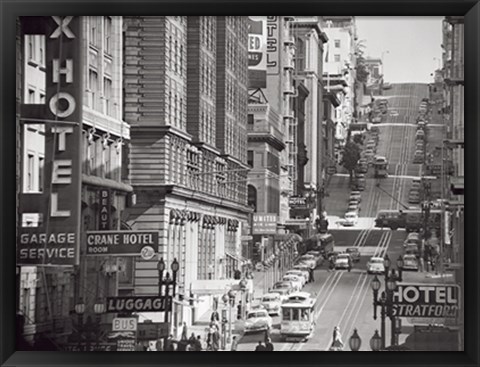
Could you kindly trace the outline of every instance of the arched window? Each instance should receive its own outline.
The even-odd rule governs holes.
[[[254,212],[258,211],[257,210],[257,189],[252,185],[248,185],[248,197],[247,202],[248,200],[248,205],[254,208]]]

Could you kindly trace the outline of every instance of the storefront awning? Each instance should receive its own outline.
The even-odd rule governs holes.
[[[201,295],[221,295],[225,294],[228,290],[232,289],[236,291],[240,290],[239,280],[233,279],[212,279],[210,280],[196,280],[192,281],[190,286],[190,290],[192,294]],[[253,281],[250,279],[246,279],[247,284],[246,288],[249,292],[253,292]]]
[[[241,265],[246,265],[252,262],[250,260],[243,257],[229,252],[225,252],[225,255],[231,258],[236,261]]]

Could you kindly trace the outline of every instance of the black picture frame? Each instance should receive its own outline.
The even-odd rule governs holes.
[[[330,1],[314,0],[241,1],[237,0],[199,1],[188,0],[166,1],[101,1],[97,2],[77,1],[24,1],[2,0],[0,6],[2,36],[1,43],[2,66],[1,73],[1,158],[0,163],[1,181],[0,262],[0,366],[120,366],[124,365],[143,366],[203,365],[208,366],[281,365],[364,366],[380,365],[403,366],[478,366],[480,362],[479,281],[478,222],[478,176],[480,172],[478,146],[480,139],[478,125],[479,120],[480,4],[476,1],[438,0],[377,1],[347,0]],[[465,268],[466,272],[465,293],[465,352],[428,352],[354,353],[305,353],[262,354],[242,353],[238,354],[224,353],[181,354],[136,352],[126,353],[15,352],[15,245],[15,217],[13,212],[15,205],[15,129],[14,125],[15,117],[15,47],[16,17],[23,15],[132,15],[158,14],[171,15],[226,15],[266,14],[271,13],[299,15],[312,14],[339,15],[415,16],[424,15],[446,16],[465,15],[465,82],[466,160],[468,203],[465,207],[468,239],[465,249]]]

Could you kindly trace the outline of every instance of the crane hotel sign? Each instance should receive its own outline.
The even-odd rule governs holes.
[[[24,192],[20,195],[19,208],[21,217],[17,247],[17,264],[42,264],[75,265],[79,264],[79,254],[81,203],[81,161],[83,76],[82,55],[81,17],[65,16],[53,16],[51,17],[21,17],[23,34],[40,34],[45,36],[46,96],[46,104],[22,104],[21,109],[22,119],[32,122],[37,120],[45,126],[45,161],[42,192]]]
[[[397,317],[422,318],[457,318],[460,306],[460,286],[452,284],[413,284],[401,283],[393,294],[393,315]]]

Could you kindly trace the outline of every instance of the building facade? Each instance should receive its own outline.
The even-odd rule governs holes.
[[[20,266],[20,283],[19,310],[25,317],[24,333],[27,340],[38,344],[39,348],[54,349],[82,332],[83,321],[94,315],[94,305],[107,296],[116,294],[116,269],[103,259],[84,256],[86,251],[85,231],[100,229],[100,192],[108,192],[109,203],[105,207],[109,214],[109,224],[107,229],[121,228],[121,215],[126,204],[126,196],[132,190],[130,186],[122,183],[121,174],[122,152],[122,142],[129,139],[129,128],[121,119],[122,113],[122,17],[78,17],[80,33],[77,37],[83,58],[71,60],[80,68],[81,81],[75,80],[76,93],[83,95],[81,107],[82,126],[80,155],[76,154],[81,170],[81,211],[79,223],[80,243],[80,264],[76,267],[42,266]],[[21,18],[20,34],[23,44],[21,48],[24,77],[21,85],[23,97],[20,119],[22,128],[21,152],[22,162],[21,203],[29,202],[28,195],[41,195],[45,192],[50,193],[53,179],[45,174],[46,169],[55,159],[55,151],[48,157],[46,134],[52,129],[49,121],[40,119],[41,124],[32,124],[27,111],[36,105],[38,110],[47,107],[46,96],[47,69],[53,64],[52,79],[60,83],[60,90],[72,82],[70,74],[73,69],[67,64],[56,69],[54,56],[46,43],[47,22],[54,19],[31,19]],[[44,227],[44,221],[28,213],[21,213],[18,227]],[[85,310],[81,321],[72,324],[71,316],[77,303],[82,303]],[[69,150],[68,146],[61,149]]]
[[[212,298],[206,295],[224,291],[221,284],[214,281],[233,278],[233,273],[242,266],[240,239],[241,227],[247,223],[247,145],[246,136],[247,114],[247,21],[245,17],[126,17],[125,70],[125,118],[131,125],[131,142],[128,155],[129,179],[137,195],[136,205],[130,208],[126,220],[133,228],[155,230],[160,232],[159,255],[168,265],[176,258],[180,265],[177,281],[179,294],[192,299],[202,298],[205,302],[192,302],[193,307],[182,305],[175,308],[173,323],[175,332],[183,322],[190,324],[212,305]],[[136,259],[132,268],[132,281],[135,294],[156,294],[158,282],[157,259],[150,261]],[[200,289],[205,280],[209,280],[209,289]]]
[[[305,120],[303,134],[303,138],[308,159],[303,168],[302,177],[303,175],[304,190],[300,195],[305,195],[307,191],[313,193],[316,199],[316,205],[311,215],[312,220],[321,214],[321,201],[320,190],[324,183],[325,169],[322,158],[324,141],[322,137],[323,107],[323,65],[324,45],[328,40],[322,24],[322,17],[316,16],[308,17],[295,17],[293,28],[296,46],[295,65],[295,79],[298,83],[302,83],[308,91],[308,96],[305,100]]]
[[[450,266],[455,266],[455,279],[461,288],[462,305],[464,301],[464,166],[464,128],[465,124],[464,107],[464,18],[459,16],[444,18],[443,27],[443,56],[444,104],[443,109],[446,126],[446,145],[445,149],[447,162],[452,164],[452,171],[442,177],[445,197],[448,201],[448,206],[445,211],[444,233],[442,235],[444,249],[451,262]],[[464,312],[462,307],[457,323],[460,333],[459,350],[464,350]]]
[[[333,93],[340,101],[340,105],[333,108],[335,112],[331,117],[335,123],[334,154],[337,162],[340,157],[342,149],[346,142],[349,126],[353,121],[355,113],[356,75],[355,71],[356,61],[356,45],[357,35],[355,17],[351,16],[330,16],[325,18],[325,31],[328,37],[328,41],[325,46],[326,50],[324,58],[324,83],[325,93]],[[332,101],[332,98],[326,100],[327,103]]]

